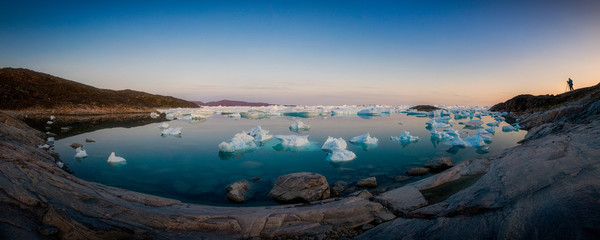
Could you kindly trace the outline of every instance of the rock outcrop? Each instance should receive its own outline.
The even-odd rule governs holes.
[[[246,193],[247,191],[250,187],[250,183],[246,180],[241,180],[236,182],[235,182],[226,187],[227,195],[226,194],[227,199],[233,202],[240,203],[244,201],[246,197]]]
[[[277,201],[282,202],[309,202],[329,198],[330,194],[330,190],[329,185],[325,177],[322,175],[314,173],[302,172],[297,173],[293,173],[280,176],[275,182],[273,187],[269,193],[270,196]]]

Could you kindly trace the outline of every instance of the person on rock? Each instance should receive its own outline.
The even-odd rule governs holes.
[[[574,90],[573,85],[573,81],[570,77],[567,82],[567,83],[569,87],[569,91],[573,91]]]

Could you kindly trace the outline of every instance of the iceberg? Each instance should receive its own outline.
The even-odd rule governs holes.
[[[375,109],[371,108],[372,109],[364,109],[357,112],[357,115],[370,116],[377,116],[381,115],[381,112]]]
[[[467,144],[464,146],[469,146],[478,147],[485,146],[485,142],[482,136],[483,135],[477,134],[475,135],[469,136],[464,139],[464,142]]]
[[[437,140],[441,141],[452,140],[454,137],[449,134],[448,133],[444,131],[440,132],[438,131],[434,128],[431,132],[431,139]]]
[[[64,163],[60,161],[57,161],[56,163],[59,168],[63,168],[64,167]]]
[[[53,144],[55,140],[54,137],[48,137],[47,140],[47,142]]]
[[[310,126],[306,124],[301,121],[297,121],[293,123],[289,126],[289,129],[293,131],[304,130],[309,130],[310,128]]]
[[[248,151],[253,150],[257,148],[257,146],[254,141],[255,139],[251,136],[244,132],[240,133],[238,133],[234,135],[234,136],[230,141],[226,142],[221,142],[218,146],[221,152],[229,152]]]
[[[274,137],[281,140],[282,142],[282,146],[287,147],[300,147],[305,146],[311,144],[308,140],[308,135],[303,136],[293,135],[276,135],[272,137]]]
[[[462,123],[467,127],[480,127],[483,123],[483,121],[479,120],[469,120],[471,121],[463,122]],[[460,121],[459,123],[461,123]]]
[[[268,135],[269,131],[267,130],[262,129],[260,125],[259,127],[257,124],[257,126],[248,131],[245,133],[253,137],[254,139],[255,140],[259,142],[265,141],[273,138],[272,135]]]
[[[493,122],[487,123],[488,126],[494,127],[499,125],[500,123],[500,121],[495,121]]]
[[[398,136],[392,136],[389,138],[393,141],[401,143],[406,144],[418,141],[419,139],[419,137],[413,136],[407,131],[403,131],[402,135]]]
[[[350,142],[355,143],[374,144],[376,144],[378,143],[378,139],[375,137],[371,137],[369,133],[364,134],[359,136],[353,137],[350,140]]]
[[[512,126],[508,125],[509,126],[504,126],[502,127],[502,131],[505,132],[518,131],[518,129]]]
[[[454,138],[450,141],[449,141],[444,144],[455,146],[464,147],[469,145],[461,138],[457,135],[458,136],[454,136]]]
[[[486,130],[484,131],[486,131],[491,134],[494,134],[495,133],[495,129],[493,125],[492,127],[484,129]]]
[[[160,115],[159,114],[155,112],[151,112],[150,115],[151,118],[154,119],[159,117]]]
[[[157,126],[157,128],[161,129],[165,129],[169,128],[169,124],[165,122],[166,123],[163,123]]]
[[[112,152],[109,157],[107,161],[109,163],[124,163],[127,161],[124,158],[116,156],[114,152]]]
[[[329,136],[327,140],[325,142],[322,147],[323,150],[333,150],[331,151],[338,150],[342,150],[346,149],[347,145],[346,141],[342,138],[334,138]]]
[[[38,148],[44,149],[48,149],[51,147],[47,144],[43,144],[45,145],[38,145]]]
[[[327,158],[331,161],[334,162],[341,162],[350,161],[356,158],[356,154],[351,151],[347,150],[343,149],[345,150],[336,150],[329,154]]]
[[[459,132],[455,129],[451,128],[449,129],[444,129],[444,132],[451,136],[459,136]]]
[[[86,150],[82,149],[84,148],[78,147],[76,150],[75,158],[84,158],[88,156]]]
[[[162,136],[166,135],[170,135],[177,136],[181,135],[181,127],[176,127],[178,128],[170,128],[163,130],[161,134]]]

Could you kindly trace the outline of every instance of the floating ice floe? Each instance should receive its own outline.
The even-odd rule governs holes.
[[[163,130],[161,134],[162,135],[170,135],[177,136],[181,135],[181,127],[177,127],[175,128],[168,128]]]
[[[445,144],[455,146],[464,147],[469,145],[458,135],[457,135],[450,141],[445,142]]]
[[[431,132],[431,139],[432,139],[440,141],[452,140],[454,137],[446,132],[444,131],[437,131],[434,127]]]
[[[293,135],[276,135],[272,137],[274,137],[281,140],[282,142],[282,146],[287,147],[301,147],[309,145],[310,143],[308,139],[308,135],[303,136]]]
[[[502,129],[503,133],[504,132],[518,131],[518,129],[510,125],[506,125],[508,126],[503,126]]]
[[[310,126],[306,124],[301,121],[297,121],[293,123],[289,126],[289,129],[293,131],[304,130],[309,130],[310,128]]]
[[[419,137],[413,136],[407,131],[403,131],[402,135],[398,136],[392,136],[389,138],[393,141],[405,144],[415,142],[419,140]]]
[[[114,152],[112,152],[109,157],[107,161],[109,163],[124,163],[127,161],[122,157],[116,156]]]
[[[501,116],[496,116],[494,119],[499,122],[505,121],[505,118]]]
[[[451,125],[447,123],[439,122],[434,121],[436,120],[431,120],[426,124],[431,128],[447,128],[451,127]]]
[[[245,132],[241,132],[243,133],[238,133],[234,135],[234,136],[230,141],[226,142],[221,142],[218,146],[221,152],[226,152],[249,151],[257,148],[254,137],[250,136]]]
[[[248,131],[246,131],[246,133],[254,138],[254,140],[258,141],[259,142],[265,141],[273,138],[272,135],[269,135],[269,131],[267,130],[262,129],[260,125],[259,127],[257,124],[257,126]]]
[[[169,124],[165,122],[161,124],[156,127],[160,129],[165,129],[169,128]]]
[[[327,140],[325,142],[322,147],[323,150],[332,150],[330,151],[337,150],[342,150],[346,149],[347,145],[346,141],[342,138],[334,138],[329,136]]]
[[[462,140],[466,143],[465,146],[469,146],[478,147],[485,146],[485,141],[481,134],[476,134],[467,137]]]
[[[378,139],[376,137],[372,137],[371,138],[370,133],[367,133],[362,135],[353,137],[350,140],[350,142],[355,143],[373,144],[377,144],[378,143]]]
[[[64,163],[60,161],[57,161],[56,163],[58,167],[62,169],[64,167]]]
[[[336,150],[329,154],[327,158],[331,161],[334,162],[341,162],[350,161],[356,158],[356,154],[351,151],[347,150],[343,149],[345,150]]]
[[[444,129],[444,132],[451,136],[458,136],[459,134],[459,133],[456,129],[450,128],[448,129]]]
[[[82,149],[84,148],[78,147],[79,148],[75,149],[76,153],[74,157],[77,158],[84,158],[88,156],[86,150]]]
[[[486,125],[493,127],[498,126],[500,123],[500,121],[495,121],[493,122],[487,123]]]
[[[160,115],[159,114],[155,112],[151,112],[150,115],[151,118],[154,119],[159,117]]]

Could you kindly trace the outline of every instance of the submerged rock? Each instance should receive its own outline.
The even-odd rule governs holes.
[[[357,186],[361,188],[375,188],[379,185],[377,185],[376,177],[370,177],[368,178],[362,179],[358,181]]]
[[[322,175],[314,173],[304,172],[300,172],[298,173],[294,173],[283,175],[277,178],[274,184],[274,186],[269,193],[269,196],[280,202],[307,202],[329,198],[330,194],[330,189],[326,178]]]
[[[83,144],[77,143],[72,143],[70,146],[75,149],[80,148],[84,147],[83,146]]]
[[[421,176],[426,174],[429,173],[430,169],[428,168],[423,167],[419,167],[415,168],[407,169],[405,173],[410,176]]]
[[[96,142],[96,141],[92,139],[86,138],[85,141],[86,142],[90,143],[95,142]]]
[[[447,169],[453,166],[453,164],[450,157],[441,157],[428,161],[424,166],[425,168],[429,168],[433,170],[442,170]]]
[[[247,191],[250,187],[250,183],[246,180],[240,180],[226,187],[227,195],[227,199],[231,201],[236,203],[240,203],[244,201],[246,197],[245,195]]]
[[[341,180],[334,183],[331,189],[331,194],[334,196],[339,196],[340,193],[344,191],[347,185],[347,182]]]

